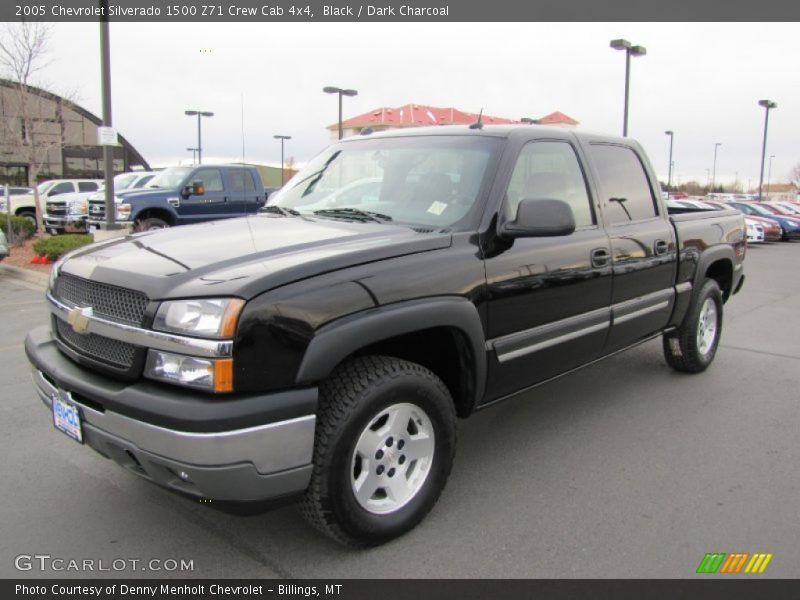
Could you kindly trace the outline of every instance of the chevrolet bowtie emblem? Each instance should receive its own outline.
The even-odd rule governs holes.
[[[68,322],[76,333],[84,333],[88,330],[90,319],[93,315],[93,311],[92,307],[86,307],[82,308],[74,308],[69,311],[67,318]]]

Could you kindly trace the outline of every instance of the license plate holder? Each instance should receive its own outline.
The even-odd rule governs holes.
[[[79,443],[83,443],[83,439],[80,410],[77,405],[64,399],[59,396],[54,396],[52,400],[53,416],[53,421],[55,428]]]

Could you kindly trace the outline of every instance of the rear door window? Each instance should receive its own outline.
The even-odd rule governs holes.
[[[600,144],[591,144],[590,151],[597,170],[598,180],[607,225],[625,224],[630,222],[648,219],[657,216],[657,203],[642,163],[636,153],[630,148],[623,146]]]

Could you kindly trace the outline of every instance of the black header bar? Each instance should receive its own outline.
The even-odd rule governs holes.
[[[598,21],[621,22],[756,22],[797,21],[800,17],[800,3],[783,0],[624,0],[403,0],[375,0],[374,4],[362,2],[327,0],[110,0],[103,2],[96,0],[3,0],[0,4],[0,21],[38,20],[52,22],[90,22],[106,18],[113,22],[419,22],[589,22]]]

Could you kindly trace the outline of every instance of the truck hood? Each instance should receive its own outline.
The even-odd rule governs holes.
[[[169,188],[146,188],[138,188],[116,191],[115,196],[126,201],[135,200],[141,198],[147,198],[161,196],[179,196],[178,190]]]
[[[117,286],[141,290],[152,299],[232,295],[247,299],[285,284],[327,272],[390,258],[449,247],[452,241],[449,233],[425,231],[419,232],[407,226],[264,214],[137,234],[88,246],[69,256],[61,266],[61,272]]]

